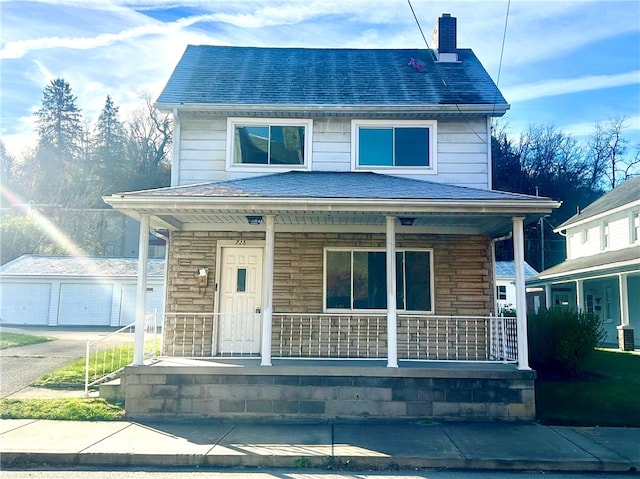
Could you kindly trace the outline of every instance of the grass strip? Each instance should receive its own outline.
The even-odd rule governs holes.
[[[537,417],[538,421],[544,424],[578,426],[640,427],[640,356],[628,353],[597,350],[586,360],[584,373],[579,378],[539,378],[535,385]]]
[[[118,406],[111,404],[100,398],[62,398],[58,399],[0,399],[0,419],[38,419],[84,421],[114,421],[121,420],[124,415],[124,410]]]
[[[133,356],[133,344],[128,344],[100,352],[91,356],[89,360],[89,376],[91,380],[97,375],[107,374],[126,366],[132,362]],[[43,375],[34,382],[32,386],[45,387],[67,387],[80,386],[84,387],[85,375],[86,359],[83,358]]]
[[[5,348],[15,347],[46,342],[54,340],[52,337],[41,336],[19,333],[0,331],[0,349],[7,349]]]

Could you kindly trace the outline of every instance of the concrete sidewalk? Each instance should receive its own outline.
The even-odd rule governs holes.
[[[232,466],[267,467],[375,469],[426,468],[625,472],[640,470],[640,428],[584,428],[543,426],[533,423],[453,422],[426,424],[412,421],[256,422],[218,422],[205,420],[197,422],[71,422],[40,420],[0,420],[0,467],[15,468],[44,463],[50,466],[188,466],[215,467]]]

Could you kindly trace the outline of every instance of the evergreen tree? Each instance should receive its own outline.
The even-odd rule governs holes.
[[[37,120],[38,145],[36,155],[36,163],[39,170],[33,172],[34,199],[38,202],[49,203],[56,203],[69,206],[78,204],[79,198],[77,185],[73,182],[82,182],[84,170],[79,163],[83,129],[81,111],[76,104],[76,98],[72,93],[69,83],[61,78],[52,81],[43,91],[42,108],[35,113]]]
[[[104,106],[98,118],[93,141],[93,152],[101,187],[100,195],[114,193],[118,189],[118,185],[122,183],[122,179],[127,176],[126,168],[127,164],[125,141],[125,129],[119,118],[118,108],[114,104],[110,96],[107,96]]]

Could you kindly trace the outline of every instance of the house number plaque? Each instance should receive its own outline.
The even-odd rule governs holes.
[[[246,240],[240,239],[242,240],[237,240],[236,242],[236,246],[242,246],[246,245]]]

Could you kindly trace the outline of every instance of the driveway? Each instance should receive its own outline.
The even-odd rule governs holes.
[[[115,329],[101,328],[62,328],[58,327],[52,328],[13,327],[1,326],[0,332],[12,332],[55,337],[54,341],[0,350],[0,398],[4,398],[17,395],[42,375],[74,361],[85,356],[87,340],[93,341],[111,334]]]

